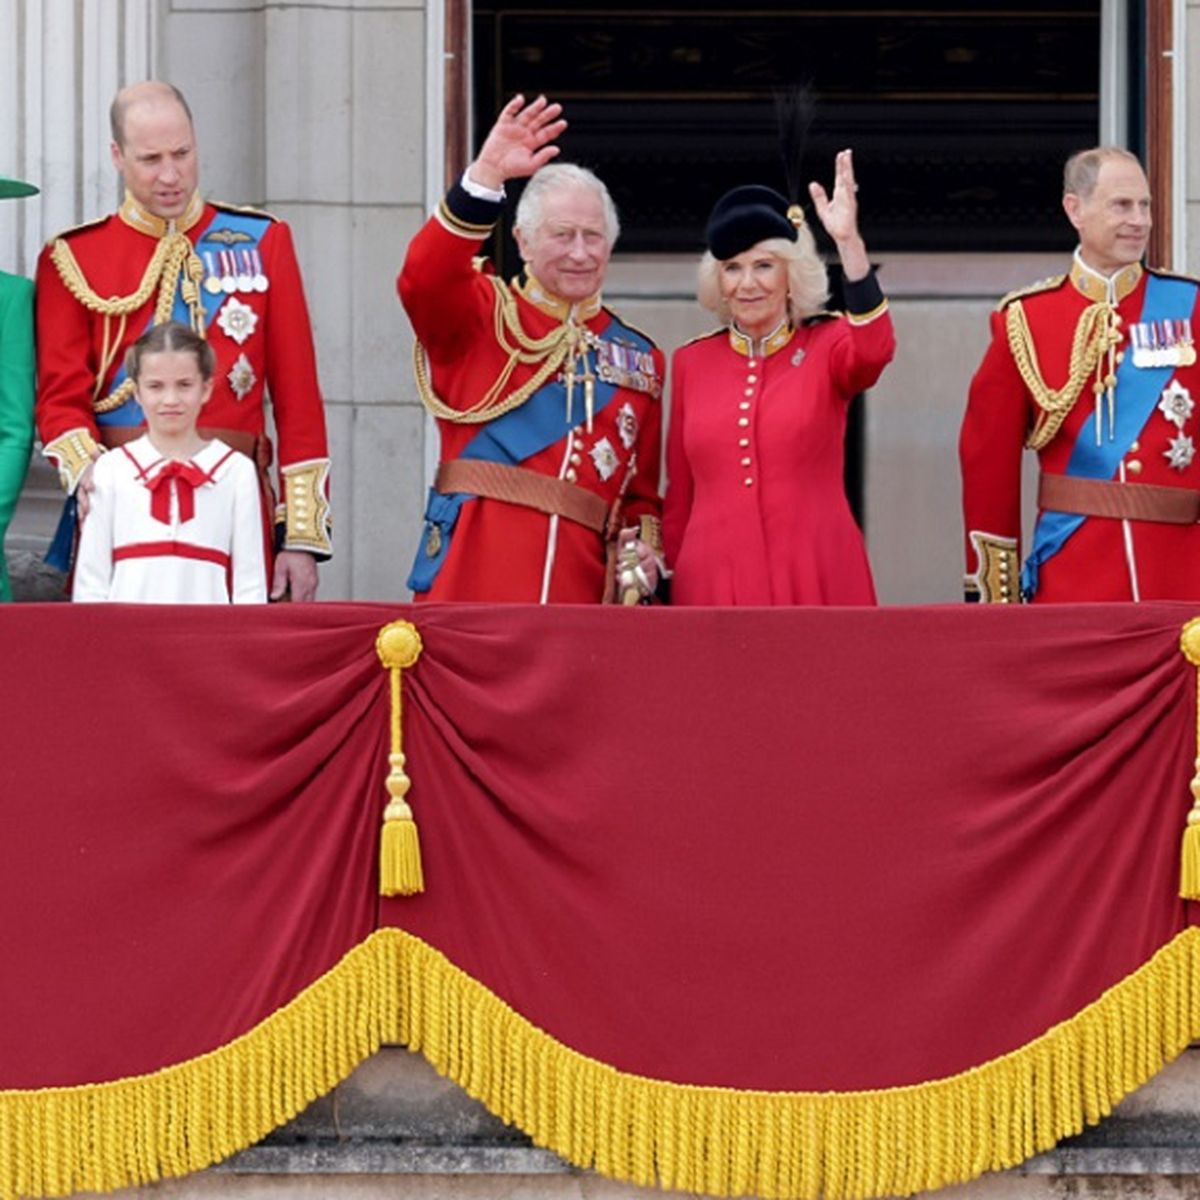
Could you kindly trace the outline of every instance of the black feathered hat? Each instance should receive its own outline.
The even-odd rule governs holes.
[[[797,240],[797,227],[789,216],[789,201],[772,188],[760,185],[746,185],[732,189],[718,200],[710,215],[706,230],[706,246],[717,260],[727,260],[768,238],[781,237],[791,241]]]
[[[809,131],[815,115],[816,99],[808,84],[776,93],[775,104],[781,158],[788,190],[787,197],[767,186],[747,185],[733,189],[718,200],[710,215],[706,231],[706,244],[715,258],[724,261],[768,238],[781,237],[794,242],[798,237],[798,228],[804,224],[804,214],[800,203],[802,162]]]

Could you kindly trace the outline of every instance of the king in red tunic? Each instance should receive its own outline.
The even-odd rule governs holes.
[[[663,358],[650,341],[601,304],[599,293],[613,236],[605,227],[599,180],[577,168],[552,167],[529,186],[542,189],[541,207],[518,233],[527,262],[523,277],[509,285],[473,258],[502,212],[502,181],[537,165],[526,155],[512,174],[489,178],[485,153],[498,137],[495,129],[483,153],[412,241],[398,280],[399,294],[416,333],[415,369],[422,400],[438,420],[442,457],[409,583],[418,599],[595,603],[611,591],[611,548],[621,527],[636,527],[647,544],[657,542]],[[507,108],[496,127],[517,143],[549,109],[544,102]]]

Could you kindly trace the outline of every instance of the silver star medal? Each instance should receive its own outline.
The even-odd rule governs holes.
[[[631,449],[636,439],[638,431],[638,423],[637,416],[630,402],[625,402],[617,413],[617,431],[626,450]]]
[[[217,318],[217,323],[227,336],[241,346],[254,332],[257,326],[258,316],[252,308],[231,296],[223,305]]]
[[[1195,455],[1195,447],[1192,437],[1183,433],[1183,426],[1193,413],[1194,405],[1189,390],[1173,379],[1161,396],[1157,407],[1168,421],[1172,423],[1179,432],[1168,442],[1168,448],[1163,453],[1172,468],[1183,472],[1192,462]]]
[[[616,451],[607,437],[602,437],[592,447],[590,454],[601,480],[608,480],[615,472],[620,464]]]
[[[1170,441],[1168,450],[1163,452],[1168,461],[1170,467],[1182,471],[1191,465],[1195,455],[1195,447],[1192,437],[1180,432]]]
[[[1165,418],[1180,429],[1191,416],[1195,406],[1188,389],[1174,379],[1163,392],[1157,407],[1163,414]]]
[[[227,374],[227,378],[237,400],[241,401],[253,388],[256,382],[256,377],[252,366],[243,352],[237,359]]]

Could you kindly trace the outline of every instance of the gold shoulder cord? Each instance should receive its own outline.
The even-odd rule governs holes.
[[[1101,303],[1090,305],[1081,315],[1074,334],[1067,381],[1060,390],[1051,389],[1046,383],[1040,369],[1032,336],[1021,300],[1015,300],[1006,310],[1006,327],[1009,346],[1018,370],[1040,411],[1034,427],[1026,442],[1028,449],[1039,450],[1053,439],[1066,416],[1080,395],[1089,375],[1096,374],[1092,389],[1099,395],[1115,384],[1112,359],[1115,345],[1120,341],[1119,317],[1111,306]]]
[[[192,328],[201,336],[205,336],[204,312],[200,289],[204,267],[185,234],[174,232],[161,238],[135,292],[123,297],[102,298],[90,286],[66,240],[56,238],[51,251],[51,259],[66,289],[83,307],[104,317],[103,344],[93,392],[93,410],[98,414],[120,407],[133,394],[133,380],[128,379],[101,401],[99,393],[122,344],[128,316],[143,306],[158,287],[153,324],[158,325],[170,319],[177,285],[181,287],[182,295],[190,310]],[[112,320],[120,319],[114,335]]]
[[[414,374],[422,403],[431,415],[455,424],[482,424],[504,415],[526,402],[564,362],[570,362],[591,341],[590,331],[568,321],[540,339],[530,338],[521,327],[516,302],[507,284],[496,277],[487,276],[494,288],[494,333],[498,344],[508,355],[507,362],[486,394],[470,407],[460,410],[446,405],[433,390],[426,352],[419,340],[415,341],[413,355]],[[530,379],[506,396],[500,395],[517,365],[531,365],[541,364]]]

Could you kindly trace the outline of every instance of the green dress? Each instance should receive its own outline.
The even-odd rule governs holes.
[[[34,380],[33,284],[30,280],[0,272],[0,601],[11,600],[11,590],[2,550],[3,542],[25,478],[33,440]]]

